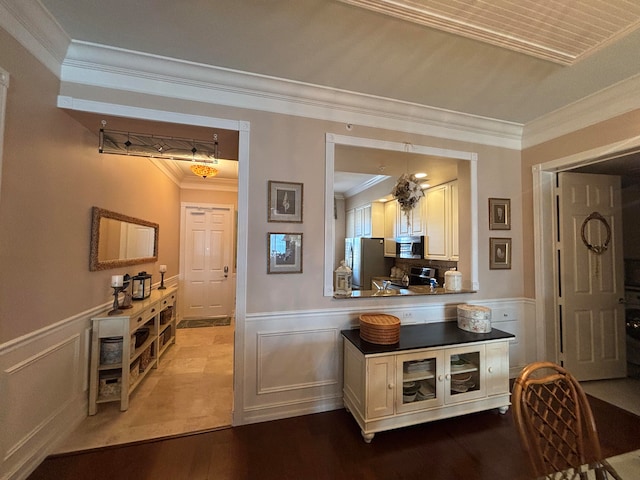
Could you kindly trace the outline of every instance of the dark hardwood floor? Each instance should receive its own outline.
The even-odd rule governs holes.
[[[528,463],[521,449],[510,410],[503,416],[494,410],[376,434],[371,444],[365,444],[354,419],[344,410],[329,412],[256,424],[168,439],[50,457],[38,467],[28,480],[70,479],[141,480],[181,479],[286,480],[364,479],[368,480],[467,479],[515,480],[529,478]],[[594,398],[589,397],[598,428],[604,455],[611,456],[640,448],[640,417]]]

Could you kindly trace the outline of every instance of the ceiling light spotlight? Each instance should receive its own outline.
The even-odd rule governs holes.
[[[427,173],[421,172],[417,173],[415,173],[415,177],[418,179],[427,177]]]

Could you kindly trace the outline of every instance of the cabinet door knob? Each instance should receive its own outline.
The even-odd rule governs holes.
[[[394,384],[390,383],[388,385],[388,389],[392,390],[394,388]]]
[[[493,373],[493,367],[489,367],[488,370],[489,373]]]
[[[451,379],[451,375],[450,374],[446,374],[445,376],[446,380],[450,380]]]
[[[438,378],[438,380],[442,382],[444,379],[443,375],[439,375]]]

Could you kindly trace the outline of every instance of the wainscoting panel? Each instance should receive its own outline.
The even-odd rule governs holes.
[[[27,477],[55,446],[85,418],[88,406],[85,377],[87,373],[88,355],[86,331],[89,327],[89,318],[98,311],[92,310],[0,346],[0,432],[0,479],[22,479]]]
[[[257,394],[290,391],[299,389],[338,384],[340,377],[338,373],[338,360],[335,354],[335,346],[338,340],[339,330],[335,329],[310,330],[299,332],[258,333],[257,363],[258,383]]]
[[[358,315],[368,312],[352,302],[349,308],[317,311],[276,312],[248,314],[244,323],[245,345],[242,364],[236,364],[234,373],[243,379],[242,398],[236,398],[237,423],[252,423],[342,408],[342,370],[343,340],[340,331],[358,326]],[[533,361],[527,342],[535,342],[535,335],[528,335],[525,314],[533,315],[527,320],[532,326],[535,319],[534,310],[525,308],[526,299],[506,299],[471,303],[486,306],[492,309],[492,322],[494,327],[517,335],[510,343],[510,373],[513,378],[527,362]],[[404,305],[394,308],[384,307],[385,312],[399,317],[404,325],[457,320],[457,304],[432,304],[418,303],[413,305]]]

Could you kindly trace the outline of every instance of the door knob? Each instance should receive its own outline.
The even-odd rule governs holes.
[[[224,269],[224,277],[227,278],[228,276],[228,266],[225,266]]]

